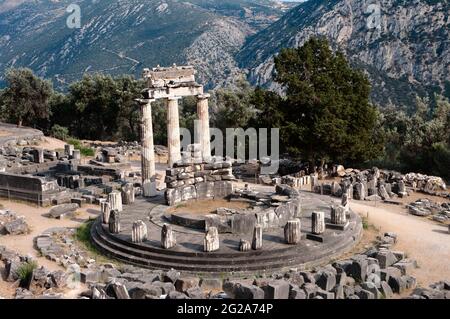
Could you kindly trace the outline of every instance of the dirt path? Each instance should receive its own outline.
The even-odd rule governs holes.
[[[416,259],[420,267],[413,271],[412,275],[416,277],[419,285],[426,287],[438,281],[450,279],[450,235],[447,230],[447,226],[438,224],[420,217],[409,215],[404,207],[377,203],[378,204],[358,201],[352,201],[350,204],[352,209],[364,217],[369,216],[369,223],[380,228],[381,231],[391,231],[399,234],[399,240],[394,249],[406,252],[412,259]],[[414,200],[409,197],[408,201]]]
[[[38,144],[38,146],[45,149],[50,150],[64,149],[65,142],[61,140],[49,137],[44,137],[42,141]]]
[[[58,220],[52,219],[42,216],[49,212],[49,208],[43,208],[30,206],[26,204],[8,201],[4,200],[0,200],[0,204],[4,206],[4,209],[8,209],[15,212],[20,216],[24,216],[27,222],[31,227],[31,231],[28,235],[12,236],[0,236],[0,244],[9,248],[23,255],[31,255],[37,260],[39,265],[43,266],[52,271],[64,269],[55,263],[50,261],[45,258],[38,255],[38,251],[34,247],[34,238],[49,228],[58,227],[76,227],[86,220],[99,214],[98,206],[88,205],[79,210],[80,214],[78,215],[76,220]],[[10,297],[15,290],[11,288],[11,283],[5,283],[0,275],[0,296],[6,297]]]

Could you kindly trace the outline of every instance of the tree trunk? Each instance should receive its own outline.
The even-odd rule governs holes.
[[[17,125],[19,128],[22,127],[23,120],[21,119],[20,118]]]

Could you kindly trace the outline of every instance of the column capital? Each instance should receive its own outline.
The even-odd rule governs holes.
[[[182,99],[182,97],[176,96],[172,97],[168,97],[167,99],[170,101],[178,100]]]
[[[201,100],[204,99],[208,99],[212,96],[210,94],[207,93],[203,94],[197,95],[197,98]]]
[[[150,104],[156,101],[156,99],[136,99],[134,100],[142,105],[145,105]]]

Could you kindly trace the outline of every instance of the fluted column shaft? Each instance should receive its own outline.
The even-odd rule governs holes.
[[[167,98],[167,120],[168,140],[169,162],[169,167],[173,167],[174,163],[175,163],[181,160],[181,143],[180,138],[179,115],[179,111],[178,102],[179,98]]]
[[[151,100],[146,104],[141,105],[142,118],[141,127],[142,148],[141,153],[142,181],[142,188],[144,197],[151,197],[156,195],[156,184],[155,175],[156,173],[155,162],[154,143],[153,136],[152,113],[151,104],[155,100]]]
[[[198,135],[199,133],[199,143],[201,144],[202,156],[204,161],[209,161],[211,156],[210,133],[209,113],[208,100],[210,96],[209,94],[198,95],[197,106],[197,112],[200,124],[199,130]]]

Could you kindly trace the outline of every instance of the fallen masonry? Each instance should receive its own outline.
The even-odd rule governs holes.
[[[398,238],[395,233],[386,233],[379,238],[375,246],[368,248],[364,253],[308,270],[298,270],[294,268],[286,271],[278,271],[265,275],[248,275],[244,278],[236,279],[216,279],[200,278],[175,271],[148,270],[132,266],[123,266],[119,269],[112,264],[99,264],[89,260],[83,251],[78,248],[72,240],[74,232],[68,229],[61,228],[47,231],[37,239],[37,245],[46,258],[55,258],[69,270],[77,266],[81,275],[80,280],[88,285],[88,289],[80,294],[79,298],[106,299],[117,299],[121,298],[142,299],[180,298],[187,299],[226,299],[230,298],[243,299],[320,299],[324,298],[341,299],[372,299],[391,298],[396,294],[411,290],[409,298],[419,299],[450,299],[450,284],[444,281],[427,288],[418,287],[410,272],[418,265],[414,260],[406,258],[404,253],[383,248],[388,240],[394,245]],[[52,272],[38,267],[29,286],[17,290],[15,298],[44,298],[67,285],[66,277],[74,274],[70,271],[62,272]],[[11,281],[15,280],[14,270],[29,259],[0,246],[0,258],[7,266],[7,276]],[[219,290],[223,288],[223,292],[210,293]],[[62,299],[63,294],[55,296]]]
[[[19,216],[14,212],[7,210],[0,210],[0,235],[18,235],[27,234],[30,230],[28,225],[24,217]]]
[[[433,220],[440,222],[445,223],[450,220],[450,202],[446,203],[439,204],[432,201],[428,199],[420,199],[416,201],[407,205],[408,210],[410,214],[422,217],[426,217],[431,216]]]

